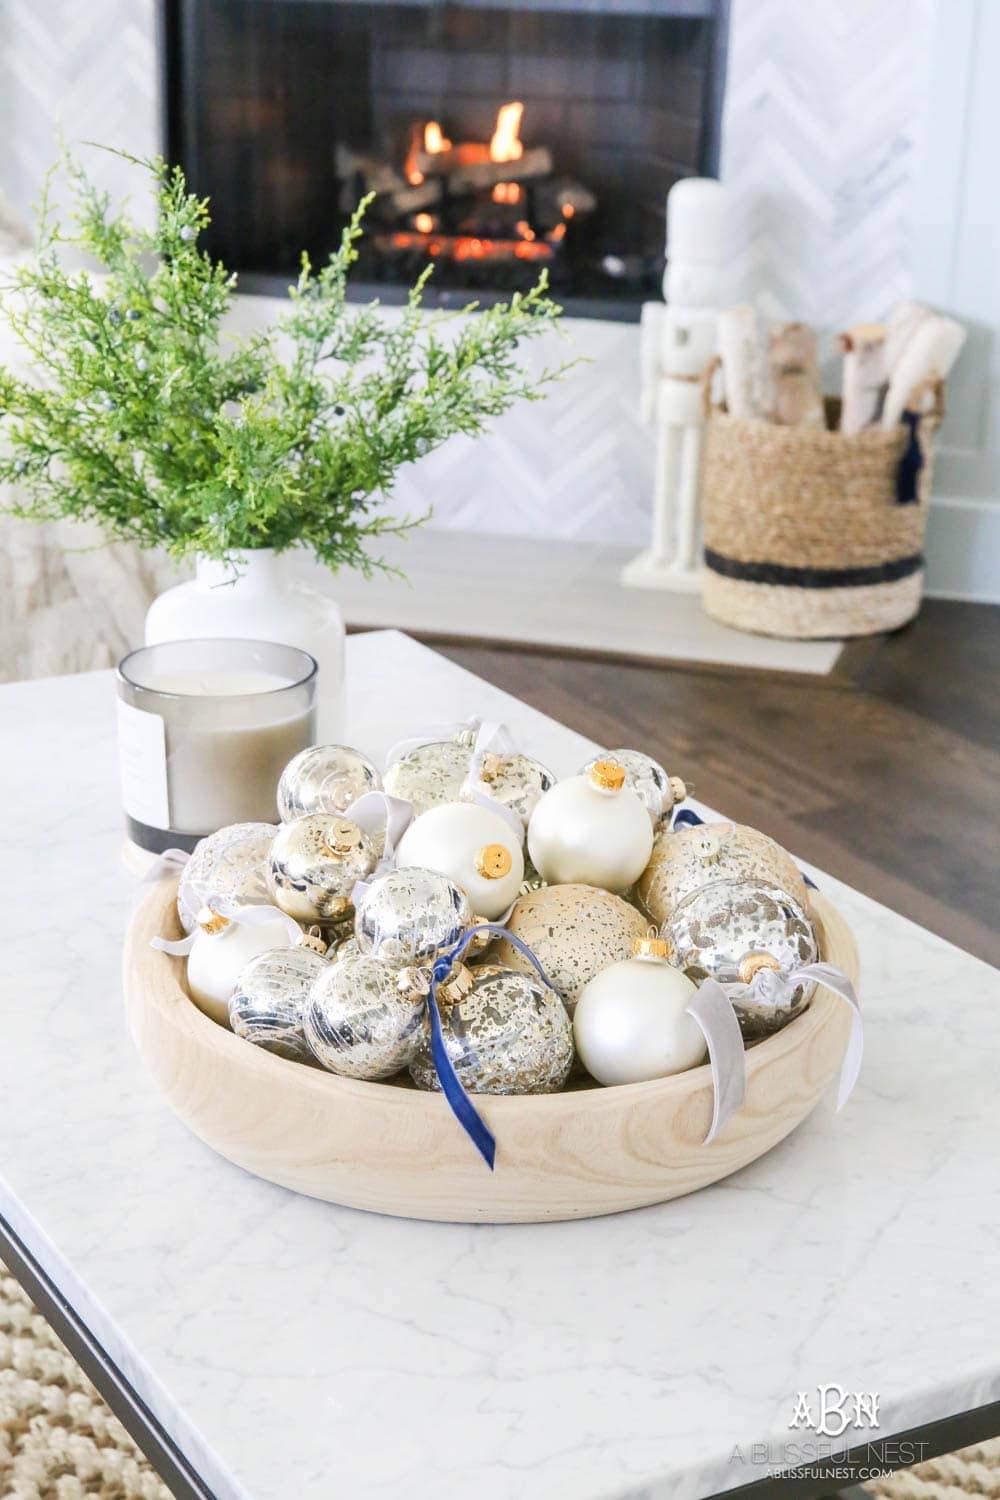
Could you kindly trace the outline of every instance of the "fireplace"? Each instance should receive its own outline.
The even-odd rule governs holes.
[[[316,264],[327,258],[360,195],[373,192],[353,290],[399,302],[421,270],[434,266],[427,297],[445,307],[493,300],[531,285],[544,266],[556,295],[570,313],[631,320],[658,290],[663,268],[664,198],[678,177],[716,172],[727,0],[527,0],[513,4],[432,0],[162,0],[166,155],[184,166],[193,189],[211,197],[213,221],[207,247],[239,273],[242,290],[284,290],[304,248]]]

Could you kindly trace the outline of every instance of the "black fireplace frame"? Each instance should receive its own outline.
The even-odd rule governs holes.
[[[518,5],[566,13],[576,12],[705,21],[712,26],[711,60],[706,79],[707,94],[697,170],[703,176],[716,177],[719,169],[722,114],[731,0],[517,0]],[[194,178],[197,174],[197,156],[184,113],[184,99],[192,97],[196,86],[192,59],[194,49],[185,24],[184,0],[157,0],[157,35],[162,153],[167,162],[182,162]],[[641,312],[641,299],[587,297],[568,295],[559,298],[568,316],[637,323]],[[458,310],[472,300],[485,307],[507,299],[510,292],[434,287],[433,279],[424,295],[427,306]],[[377,297],[384,305],[402,305],[408,296],[406,285],[357,279],[349,283],[348,300],[361,303]],[[239,274],[240,292],[253,295],[283,295],[288,289],[290,277],[244,271]],[[467,8],[496,9],[505,0],[461,0]],[[434,7],[448,0],[405,0],[405,3]],[[375,6],[389,0],[367,0]],[[313,0],[317,5],[331,0]]]

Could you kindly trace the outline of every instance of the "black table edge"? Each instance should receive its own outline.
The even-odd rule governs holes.
[[[176,1500],[216,1500],[157,1419],[5,1219],[0,1214],[0,1258],[16,1278],[145,1455]],[[921,1462],[1000,1434],[1000,1400],[894,1434],[873,1433],[870,1440],[846,1451],[829,1463],[840,1470],[870,1461],[871,1450],[884,1443],[904,1448],[909,1444],[922,1444]],[[842,1480],[823,1478],[819,1471],[806,1477],[793,1469],[712,1495],[706,1500],[816,1500],[839,1493],[846,1498],[866,1494],[857,1486],[844,1487]],[[910,1461],[885,1465],[886,1469],[908,1466]],[[809,1471],[822,1470],[822,1464],[814,1464]]]
[[[212,1492],[206,1486],[141,1397],[132,1386],[4,1217],[0,1214],[0,1257],[93,1383],[115,1416],[119,1419],[176,1500],[215,1500]]]

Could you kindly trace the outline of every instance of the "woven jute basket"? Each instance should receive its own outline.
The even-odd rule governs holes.
[[[702,480],[705,549],[702,600],[707,613],[726,624],[757,633],[797,638],[865,635],[899,627],[918,613],[924,578],[923,548],[932,471],[933,437],[944,412],[941,382],[927,382],[912,393],[904,420],[896,430],[869,428],[849,437],[836,430],[840,403],[827,401],[828,430],[780,425],[762,420],[736,419],[710,400],[716,360],[706,369],[703,382],[706,417]],[[919,414],[933,392],[933,410]]]

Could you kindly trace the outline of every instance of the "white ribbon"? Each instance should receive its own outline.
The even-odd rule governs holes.
[[[732,1003],[721,985],[715,979],[705,978],[685,1011],[695,1020],[704,1035],[708,1050],[713,1084],[713,1113],[709,1129],[703,1143],[710,1144],[729,1120],[743,1105],[746,1093],[746,1055],[741,1031]]]
[[[843,999],[851,1009],[851,1031],[839,1074],[836,1111],[843,1109],[857,1081],[863,1056],[863,1028],[859,1001],[851,980],[836,966],[820,962],[802,966],[786,974],[770,969],[759,970],[749,984],[733,986],[729,995],[715,979],[705,978],[687,1009],[702,1031],[709,1051],[714,1097],[712,1122],[703,1144],[709,1144],[744,1102],[746,1093],[746,1053],[733,1002],[743,998],[776,1006],[790,1002],[798,986],[812,982],[825,986]]]
[[[387,753],[385,760],[386,771],[396,762],[412,751],[428,744],[451,740],[465,731],[474,735],[478,733],[482,720],[477,716],[473,716],[465,721],[449,721],[425,725],[393,744]]]
[[[414,817],[414,807],[409,801],[392,796],[382,791],[371,791],[364,794],[349,806],[343,816],[353,821],[370,835],[384,831],[385,835],[383,854],[371,876],[354,884],[351,895],[352,904],[356,904],[374,879],[394,868],[397,845]]]
[[[863,1027],[859,999],[849,978],[838,967],[821,962],[800,966],[786,974],[770,969],[760,969],[749,984],[734,987],[732,993],[734,1000],[745,998],[777,1006],[790,1001],[798,985],[814,982],[829,989],[843,999],[851,1009],[851,1029],[839,1076],[836,1108],[838,1112],[844,1107],[853,1090],[860,1072],[863,1054]]]
[[[284,925],[292,943],[296,944],[302,939],[302,928],[291,916],[272,905],[239,905],[226,899],[210,898],[205,903],[210,910],[227,919],[228,923],[250,927],[262,925],[268,921],[280,920]],[[185,956],[189,954],[201,928],[180,939],[171,941],[155,935],[149,942],[153,949],[174,956]],[[228,928],[224,927],[211,936],[222,936]]]
[[[463,798],[497,813],[508,825],[523,845],[525,831],[523,821],[516,812],[491,795],[482,780],[482,769],[487,754],[513,754],[517,747],[506,725],[499,721],[484,721],[479,724],[468,771],[460,792]]]

